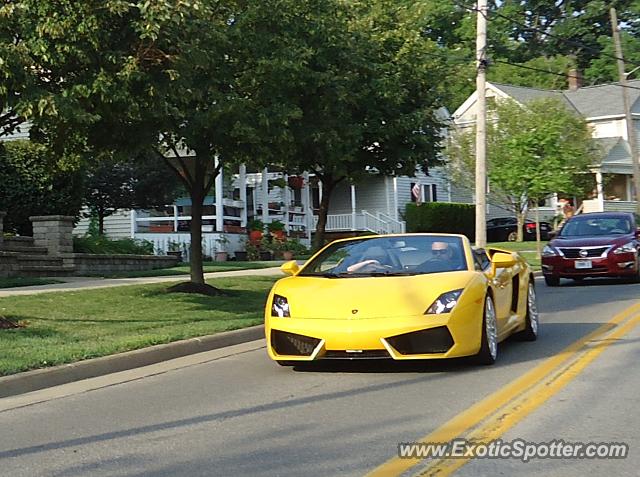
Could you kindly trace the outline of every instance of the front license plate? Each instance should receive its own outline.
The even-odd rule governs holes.
[[[592,267],[592,261],[590,260],[576,260],[575,264],[575,268],[578,269],[591,269]]]

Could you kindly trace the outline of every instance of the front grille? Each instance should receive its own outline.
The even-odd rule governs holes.
[[[319,343],[320,339],[310,337],[302,335],[275,330],[271,330],[271,345],[278,355],[307,356],[311,355],[313,351]]]
[[[390,356],[386,350],[364,350],[360,351],[327,351],[321,358],[328,359],[381,359],[390,358]]]
[[[445,353],[453,346],[454,342],[450,332],[446,326],[437,327],[413,332],[387,338],[386,340],[395,350],[404,355],[418,354]]]
[[[593,258],[600,257],[609,247],[605,245],[604,247],[590,248],[558,248],[566,258],[574,259],[589,258]],[[582,255],[579,253],[583,250],[586,251],[586,255]]]

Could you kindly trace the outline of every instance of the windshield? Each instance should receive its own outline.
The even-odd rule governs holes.
[[[329,278],[351,278],[367,276],[392,276],[413,275],[463,270],[468,269],[461,238],[446,236],[416,236],[385,237],[334,243],[306,265],[299,276],[321,276]]]
[[[585,217],[574,218],[567,222],[559,235],[561,237],[590,236],[617,235],[630,234],[633,230],[629,219],[622,217],[605,217],[591,218],[584,216]]]

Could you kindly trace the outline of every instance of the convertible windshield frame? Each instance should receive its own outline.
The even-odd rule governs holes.
[[[362,238],[344,241],[335,241],[308,262],[297,275],[301,277],[317,277],[331,279],[385,277],[402,277],[465,270],[469,270],[466,245],[461,237],[453,235],[393,235],[381,237]]]

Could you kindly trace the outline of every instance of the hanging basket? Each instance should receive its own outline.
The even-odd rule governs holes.
[[[301,176],[289,176],[288,179],[288,184],[290,188],[295,189],[301,189],[304,185],[304,178]]]

